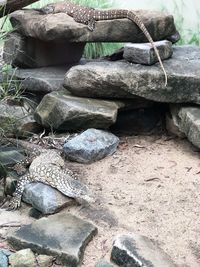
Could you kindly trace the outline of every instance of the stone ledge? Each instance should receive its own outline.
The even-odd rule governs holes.
[[[110,98],[133,98],[136,96],[143,97],[147,99],[159,102],[180,103],[195,103],[200,104],[200,47],[189,45],[184,46],[178,46],[174,47],[173,57],[165,61],[164,64],[168,77],[168,85],[164,87],[164,75],[158,63],[150,67],[142,65],[129,63],[124,60],[113,62],[105,60],[95,60],[84,65],[79,65],[71,68],[66,74],[64,83],[64,87],[74,95],[83,97]]]

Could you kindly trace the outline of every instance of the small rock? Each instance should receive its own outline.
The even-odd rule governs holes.
[[[9,263],[11,267],[36,267],[37,265],[36,259],[34,253],[29,248],[27,249],[21,250],[15,253],[10,256],[9,257]]]
[[[0,251],[0,267],[8,267],[8,259],[5,253],[1,250]]]
[[[15,248],[20,249],[28,247],[38,254],[46,254],[51,255],[58,258],[64,264],[71,267],[79,267],[82,259],[85,248],[89,242],[97,232],[97,228],[90,223],[68,213],[58,214],[43,218],[33,222],[32,224],[23,226],[15,232],[10,234],[7,238],[9,243]]]
[[[122,266],[153,267],[175,267],[174,263],[171,260],[167,254],[166,254],[159,248],[149,239],[146,237],[135,234],[130,235],[121,235],[117,237],[114,242],[111,254],[111,258],[117,265]]]
[[[174,124],[178,127],[179,131],[183,133],[188,139],[192,144],[199,148],[200,148],[200,108],[196,106],[195,107],[191,106],[183,107],[185,106],[173,106],[173,108],[171,108],[171,113],[173,120]]]
[[[139,43],[141,44],[135,43],[128,43],[130,44],[126,44],[124,48],[124,52],[123,56],[127,61],[139,64],[152,65],[159,61],[152,46],[150,43]],[[161,59],[162,60],[170,58],[173,54],[172,43],[166,40],[162,40],[164,41],[160,41],[154,42],[154,43],[159,52]]]
[[[69,198],[65,196],[57,190],[48,185],[41,183],[30,183],[32,184],[27,184],[23,193],[23,199],[26,203],[31,204],[34,208],[38,210],[44,214],[52,214],[64,207],[72,205],[74,203],[74,199],[70,198]]]
[[[101,159],[109,155],[113,154],[116,150],[119,143],[119,138],[114,135],[111,133],[105,131],[93,129],[88,129],[79,135],[73,138],[67,142],[64,146],[64,151],[66,155],[67,158],[73,161],[79,162],[82,163],[90,163]]]
[[[51,267],[53,263],[54,259],[54,257],[45,255],[38,255],[37,258],[37,260],[39,267]]]
[[[99,260],[95,265],[95,267],[115,267],[116,265],[109,262],[103,259]]]

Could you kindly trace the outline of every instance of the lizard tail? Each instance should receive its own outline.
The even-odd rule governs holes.
[[[147,29],[141,20],[134,12],[130,11],[128,11],[127,14],[127,18],[134,22],[140,29],[143,32],[147,39],[151,44],[154,50],[160,65],[165,77],[165,86],[167,86],[168,79],[166,71],[164,67],[158,50],[152,38]]]

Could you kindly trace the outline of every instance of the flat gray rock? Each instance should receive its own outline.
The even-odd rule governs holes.
[[[165,61],[164,64],[168,77],[168,85],[164,87],[164,75],[158,63],[150,67],[136,64],[131,64],[125,61],[110,62],[105,60],[89,62],[84,65],[73,67],[68,71],[65,77],[64,86],[74,95],[87,97],[122,98],[129,98],[137,96],[143,97],[147,99],[162,102],[178,103],[187,102],[200,103],[200,47],[189,45],[187,46],[178,46],[174,47],[173,57]]]
[[[53,91],[56,91],[62,88],[63,80],[66,72],[69,70],[70,66],[58,66],[56,67],[46,67],[42,68],[26,69],[17,69],[14,74],[15,74],[15,77],[21,81],[21,87],[25,90],[36,94],[40,94],[49,93]]]
[[[200,109],[198,106],[194,107],[190,106],[185,107],[183,106],[178,106],[171,109],[171,111],[172,117],[175,125],[178,127],[179,131],[180,131],[185,134],[185,135],[192,144],[199,148],[200,148]]]
[[[74,203],[74,199],[70,198],[69,198],[65,196],[57,190],[53,188],[50,186],[40,183],[32,183],[27,185],[26,185],[25,189],[23,193],[23,199],[26,203],[31,204],[34,208],[38,210],[44,214],[52,214],[58,211],[63,208],[71,205]]]
[[[131,266],[144,267],[175,267],[174,263],[172,262],[170,258],[149,239],[146,237],[135,234],[130,235],[121,235],[117,237],[114,241],[111,256],[111,258],[117,265],[126,267],[128,266],[133,267]]]
[[[70,160],[82,163],[90,163],[101,159],[109,155],[113,154],[116,150],[119,143],[119,138],[114,135],[111,133],[105,131],[93,129],[88,129],[79,135],[73,138],[67,142],[64,146],[64,150],[66,157]]]
[[[49,42],[42,41],[42,40],[24,36],[19,33],[15,32],[9,34],[6,39],[4,43],[4,49],[3,58],[5,62],[12,65],[16,67],[29,68],[34,68],[50,66],[61,65],[65,64],[66,65],[76,63],[80,60],[83,54],[85,43],[70,43],[65,41]]]
[[[152,65],[159,61],[152,46],[150,43],[143,43],[139,44],[135,43],[129,43],[124,46],[124,50],[123,57],[127,61],[135,63],[148,65]],[[172,43],[166,40],[162,40],[164,41],[160,41],[154,42],[154,43],[156,47],[159,52],[160,57],[162,60],[170,58],[173,54]]]
[[[97,232],[97,228],[93,225],[83,220],[68,213],[69,214],[58,214],[50,216],[47,218],[43,218],[36,221],[29,225],[23,226],[18,230],[9,236],[8,237],[8,241],[15,249],[29,248],[33,251],[39,254],[44,254],[51,255],[57,257],[61,262],[67,266],[74,267],[78,267],[80,264],[83,257],[83,254],[86,246],[92,238]]]
[[[139,30],[135,23],[127,19],[118,19],[99,21],[96,24],[95,30],[93,32],[89,31],[87,25],[75,22],[73,18],[64,13],[44,15],[36,11],[26,10],[22,10],[11,13],[10,18],[13,27],[18,29],[23,35],[46,41],[64,40],[68,42],[146,42],[146,38]],[[164,13],[146,10],[140,10],[138,11],[134,11],[141,19],[151,34],[152,38],[156,41],[158,40],[169,39],[175,42],[179,40],[179,35],[174,24],[173,16]]]
[[[107,128],[111,125],[116,121],[118,109],[123,105],[121,102],[95,99],[89,98],[84,98],[76,97],[69,95],[63,91],[53,92],[44,96],[44,97],[38,106],[35,112],[35,118],[38,123],[46,127],[50,127],[56,129],[66,131],[73,130],[86,129],[91,127],[98,128]]]

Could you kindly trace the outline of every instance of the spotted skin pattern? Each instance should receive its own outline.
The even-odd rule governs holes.
[[[62,2],[53,4],[50,4],[39,10],[43,13],[46,14],[65,13],[74,18],[75,21],[84,24],[88,25],[88,29],[92,32],[95,28],[95,21],[106,20],[119,19],[123,18],[127,18],[137,25],[144,34],[149,42],[150,42],[153,48],[158,59],[160,65],[165,77],[165,87],[167,84],[167,74],[164,67],[158,50],[150,34],[144,24],[138,16],[132,11],[125,9],[110,9],[106,10],[96,9],[75,4],[68,1],[67,3],[66,1]]]
[[[9,205],[10,210],[19,208],[21,203],[22,194],[26,185],[33,182],[41,182],[55,188],[65,195],[69,197],[74,198],[80,203],[85,202],[92,202],[93,199],[88,189],[84,184],[77,180],[77,175],[70,170],[64,167],[64,161],[58,152],[49,150],[34,159],[29,168],[28,173],[22,176],[19,180],[17,184],[16,190],[13,195],[13,197]]]

